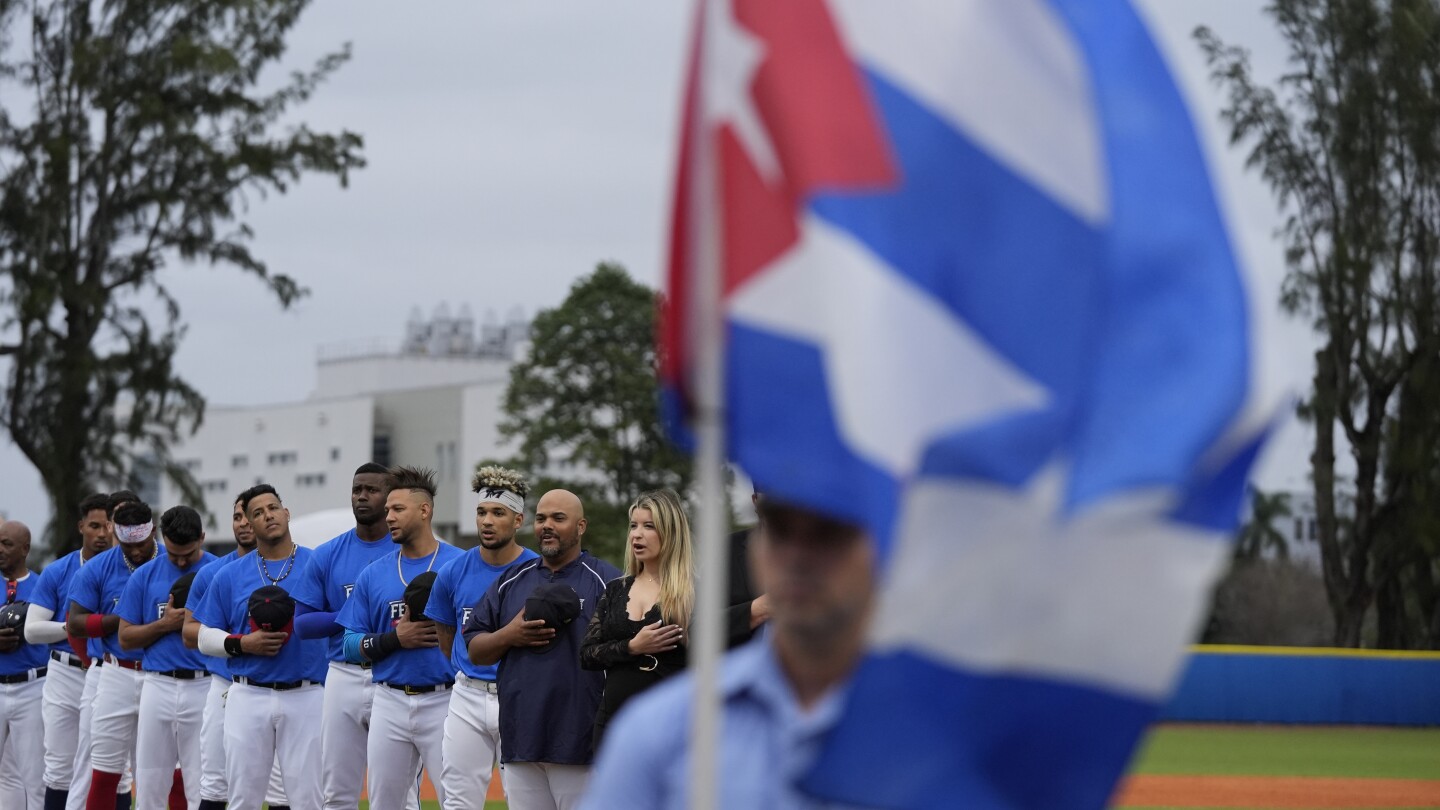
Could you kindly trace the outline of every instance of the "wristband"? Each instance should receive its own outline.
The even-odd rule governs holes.
[[[87,616],[85,620],[85,630],[87,638],[102,638],[105,634],[103,628],[103,622],[104,618],[103,614],[93,613]]]
[[[241,643],[243,636],[236,634],[231,634],[226,637],[224,643],[224,648],[227,654],[232,657],[236,657],[243,654]]]
[[[377,662],[402,649],[397,632],[393,630],[383,634],[366,634],[361,642],[360,647],[362,653],[366,659],[372,662]]]

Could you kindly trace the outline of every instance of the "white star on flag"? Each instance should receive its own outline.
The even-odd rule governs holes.
[[[707,4],[706,37],[703,54],[705,84],[704,88],[705,120],[712,124],[729,123],[735,135],[749,154],[752,161],[762,177],[772,180],[780,176],[779,161],[766,127],[755,105],[752,89],[756,75],[765,59],[765,45],[734,18],[731,3],[712,2]]]

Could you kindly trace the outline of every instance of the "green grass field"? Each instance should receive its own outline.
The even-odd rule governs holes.
[[[1440,780],[1440,729],[1380,728],[1174,725],[1157,727],[1146,737],[1129,769],[1131,774],[1182,775],[1325,777]],[[1125,810],[1173,810],[1165,807],[1129,808]],[[1221,810],[1217,808],[1186,808],[1186,810]]]
[[[1128,771],[1133,774],[1180,775],[1335,777],[1403,779],[1440,779],[1440,729],[1312,727],[1174,725],[1157,727],[1148,734]],[[487,802],[485,810],[505,810],[505,802]],[[425,801],[422,810],[439,810],[438,803]],[[1129,808],[1125,810],[1174,810],[1165,807]],[[1184,808],[1188,810],[1223,810],[1219,809]],[[1425,810],[1440,810],[1439,804]]]
[[[1176,725],[1158,727],[1147,737],[1130,768],[1131,773],[1440,779],[1440,729],[1364,728],[1327,727],[1223,726]]]

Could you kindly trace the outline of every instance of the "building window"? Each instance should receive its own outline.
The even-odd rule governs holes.
[[[333,462],[339,462],[341,455],[341,449],[338,447],[332,447],[330,451],[330,460]]]
[[[198,459],[185,459],[178,462],[180,467],[188,472],[194,473],[200,470],[202,465],[201,461]]]
[[[1304,519],[1298,517],[1294,519],[1294,539],[1297,541],[1301,541],[1305,539],[1304,528]]]
[[[385,467],[391,467],[391,444],[389,435],[378,434],[374,436],[372,443],[372,459],[375,463]]]
[[[270,453],[267,458],[268,465],[275,466],[294,464],[298,459],[298,453],[295,451],[281,451]]]
[[[326,477],[324,473],[299,474],[296,478],[297,485],[301,487],[313,487],[324,486],[326,481]]]
[[[225,492],[229,490],[228,480],[222,479],[214,479],[203,482],[202,487],[204,491],[208,493]]]
[[[232,469],[245,469],[248,465],[248,456],[241,454],[239,455],[232,455],[231,462]]]

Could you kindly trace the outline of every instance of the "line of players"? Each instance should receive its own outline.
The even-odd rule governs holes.
[[[367,769],[370,806],[379,810],[415,805],[418,774],[427,768],[445,809],[482,807],[503,736],[505,788],[513,808],[570,807],[578,803],[590,757],[589,733],[604,676],[578,668],[578,640],[606,582],[621,572],[578,548],[586,525],[580,500],[567,491],[546,492],[534,509],[538,554],[514,542],[526,513],[524,478],[513,471],[488,467],[476,474],[478,548],[467,553],[436,538],[431,528],[435,482],[429,471],[366,464],[355,472],[350,498],[357,527],[311,551],[292,541],[288,513],[273,486],[258,484],[237,497],[233,519],[237,549],[219,559],[204,550],[203,523],[194,509],[177,505],[159,517],[130,492],[87,498],[80,507],[81,548],[33,576],[26,567],[30,531],[14,520],[0,526],[0,573],[7,579],[6,607],[0,609],[0,806],[35,810],[128,808],[132,772],[137,808],[155,808],[355,808]],[[580,600],[575,632],[524,614],[541,615],[544,589],[558,584]],[[504,691],[495,682],[502,658],[509,670]]]

